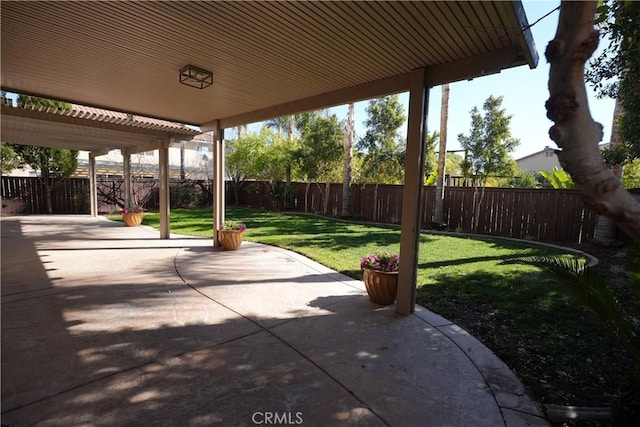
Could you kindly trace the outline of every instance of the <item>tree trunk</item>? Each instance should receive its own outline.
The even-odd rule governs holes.
[[[237,207],[239,204],[239,195],[242,183],[242,182],[237,180],[233,180],[233,188],[234,192],[235,204]]]
[[[586,206],[599,214],[612,217],[634,240],[640,241],[640,202],[623,187],[620,181],[606,165],[597,145],[602,138],[602,126],[592,119],[588,106],[584,77],[584,65],[598,46],[599,32],[592,27],[597,6],[597,1],[576,2],[563,0],[556,35],[546,48],[545,54],[550,66],[549,85],[550,99],[546,102],[547,116],[555,123],[548,132],[559,148],[558,157],[561,165],[572,177],[577,187],[583,194]]]
[[[478,192],[478,188],[477,184],[474,188],[474,195],[473,218],[473,223],[472,228],[474,232],[478,232],[479,224],[479,220],[481,213],[482,206],[484,199],[486,186],[483,183],[482,187],[482,191]]]
[[[45,203],[47,214],[51,214],[53,213],[52,206],[52,193],[53,185],[47,181],[44,182],[45,194]]]
[[[48,169],[42,167],[41,172],[41,181],[43,185],[44,189],[45,206],[47,214],[53,214],[52,205],[52,192],[54,181],[51,177]]]
[[[328,182],[324,183],[324,189],[323,191],[323,187],[318,181],[316,184],[320,192],[321,200],[322,205],[321,210],[322,215],[327,216],[328,216],[328,210],[330,190],[330,182]]]
[[[602,215],[599,215],[593,240],[596,243],[603,246],[619,246],[624,243],[619,241],[616,238],[616,223],[614,219],[610,217]],[[616,100],[612,122],[610,145],[609,149],[614,150],[620,146],[620,142],[619,127],[618,123],[623,111],[620,103],[617,98]],[[622,175],[622,165],[613,165],[611,169],[615,176],[621,179]]]
[[[435,194],[434,213],[433,222],[440,227],[444,222],[443,216],[444,200],[444,183],[446,160],[447,128],[448,116],[449,92],[450,94],[449,84],[444,84],[442,87],[441,114],[438,163],[436,187]]]
[[[354,105],[352,102],[349,106],[348,118],[347,120],[343,142],[343,148],[344,152],[343,159],[343,192],[342,217],[351,217],[351,191],[352,169],[352,148],[354,140],[355,129],[354,114]]]
[[[308,213],[308,194],[311,184],[310,182],[306,182],[305,191],[305,213]]]

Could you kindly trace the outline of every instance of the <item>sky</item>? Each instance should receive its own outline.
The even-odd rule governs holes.
[[[512,154],[514,160],[542,150],[545,146],[558,147],[548,138],[548,130],[553,124],[546,116],[545,103],[549,96],[547,86],[549,71],[549,65],[544,57],[544,51],[548,42],[554,38],[560,11],[556,11],[531,27],[539,58],[537,69],[530,69],[527,65],[505,70],[498,74],[480,77],[470,81],[463,81],[450,84],[449,114],[447,130],[447,150],[456,150],[461,148],[457,138],[460,133],[469,134],[471,120],[470,111],[475,105],[481,112],[484,101],[491,95],[504,97],[502,105],[508,115],[512,115],[511,126],[512,136],[520,140],[520,144]],[[597,99],[592,89],[587,85],[589,96],[589,106],[594,119],[604,125],[603,143],[609,140],[614,106],[614,99]],[[428,133],[440,129],[441,87],[434,87],[430,91],[428,118]],[[559,5],[559,1],[530,1],[524,0],[523,3],[529,23],[533,23]],[[367,130],[363,124],[367,117],[366,110],[369,101],[355,103],[356,139],[363,136]],[[333,107],[329,111],[346,120],[348,106]],[[402,93],[399,98],[408,114],[408,93]],[[406,123],[401,129],[401,134],[406,135]],[[257,131],[258,125],[248,127]]]

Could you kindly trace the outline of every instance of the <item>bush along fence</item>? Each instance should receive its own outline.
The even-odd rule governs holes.
[[[445,191],[444,220],[449,230],[558,243],[582,243],[594,237],[597,215],[584,207],[579,192],[575,190],[486,188],[477,223],[474,228],[473,209],[473,187],[446,187]],[[274,186],[264,182],[244,182],[238,196],[237,205],[263,209],[313,213],[334,217],[342,216],[342,184],[291,183],[291,189],[284,191],[282,182]],[[351,219],[393,224],[400,224],[402,211],[402,185],[353,185],[351,191]],[[2,214],[43,214],[45,210],[43,189],[37,178],[2,177]],[[53,190],[53,213],[89,213],[89,180],[74,178],[60,181]],[[212,181],[172,181],[170,187],[171,208],[189,208],[212,206]],[[123,181],[119,179],[100,179],[98,183],[98,209],[100,213],[113,213],[123,209]],[[135,179],[132,185],[134,204],[153,211],[159,208],[158,182],[153,179]],[[425,187],[423,195],[423,214],[421,227],[431,229],[435,195],[435,187]],[[228,205],[236,204],[235,192],[228,181],[226,192]],[[640,189],[635,189],[634,193],[640,196]]]

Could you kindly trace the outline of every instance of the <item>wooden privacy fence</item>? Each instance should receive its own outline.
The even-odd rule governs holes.
[[[450,230],[551,242],[581,243],[594,237],[597,215],[584,207],[580,193],[576,190],[486,188],[476,230],[472,229],[474,189],[467,187],[445,187],[444,220]],[[383,223],[400,224],[402,214],[402,185],[353,185],[351,192],[351,209],[353,219]],[[324,214],[323,198],[319,186],[315,184],[293,183],[292,199],[288,209],[292,211]],[[239,205],[272,210],[274,204],[267,195],[268,184],[257,182],[244,185],[246,190],[241,192]],[[432,228],[432,216],[434,211],[435,187],[423,187],[423,214],[421,228]],[[342,215],[342,184],[331,184],[326,215],[337,217]],[[233,203],[233,198],[228,198],[228,203]]]
[[[444,220],[450,230],[551,242],[579,243],[592,239],[598,215],[584,208],[579,191],[573,190],[486,188],[476,230],[472,230],[473,204],[473,187],[447,187],[445,191]],[[353,185],[351,192],[352,218],[359,220],[396,224],[400,224],[402,212],[402,185]],[[42,186],[37,178],[2,177],[2,215],[46,213]],[[342,215],[342,184],[331,184],[328,189],[328,198],[323,198],[324,185],[293,183],[291,199],[285,207],[286,211],[315,213],[338,217]],[[78,178],[60,181],[53,189],[53,213],[89,213],[89,179]],[[212,181],[171,181],[171,207],[203,207],[212,205]],[[239,205],[272,210],[276,206],[269,195],[269,184],[262,182],[245,182],[239,196]],[[122,207],[122,180],[103,179],[98,181],[99,213],[112,213]],[[157,180],[137,180],[133,182],[134,201],[149,210],[157,210],[159,203]],[[431,228],[435,191],[435,187],[424,187],[422,228]],[[231,183],[227,182],[227,204],[236,203]],[[640,191],[632,190],[637,195]]]
[[[1,179],[2,215],[23,214],[41,214],[46,213],[45,190],[39,179],[28,177],[5,177]],[[71,213],[75,214],[88,213],[90,209],[89,192],[89,180],[82,178],[69,178],[56,183],[52,190],[52,213]]]

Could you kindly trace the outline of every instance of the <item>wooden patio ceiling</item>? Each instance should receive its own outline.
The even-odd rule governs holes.
[[[537,56],[521,1],[400,2],[396,1],[370,2],[297,1],[286,2],[93,2],[1,1],[1,85],[3,90],[57,99],[79,104],[201,126],[205,129],[230,127],[301,111],[340,104],[408,90],[408,72],[426,67],[430,86],[497,72],[508,67],[537,64]],[[213,72],[214,85],[202,90],[179,84],[179,70],[189,63]]]

